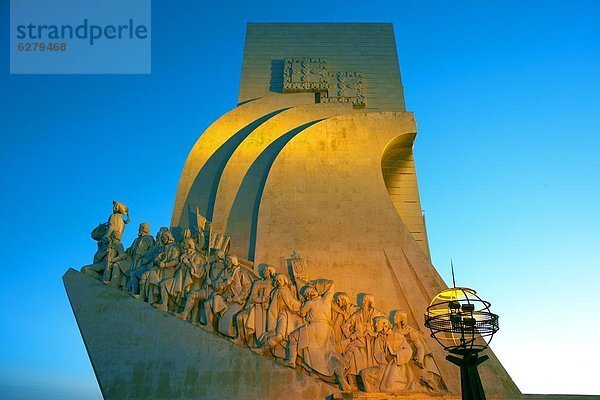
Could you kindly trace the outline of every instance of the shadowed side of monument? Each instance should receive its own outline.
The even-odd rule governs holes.
[[[334,387],[234,345],[225,340],[158,310],[70,268],[62,278],[82,336],[104,398],[109,399],[136,398],[227,399],[324,399],[339,391]]]

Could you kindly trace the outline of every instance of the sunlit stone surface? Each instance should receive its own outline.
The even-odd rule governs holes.
[[[445,353],[423,330],[423,314],[433,296],[447,286],[431,264],[412,151],[417,132],[414,115],[405,109],[392,26],[388,24],[248,24],[238,106],[218,119],[202,134],[190,152],[180,178],[170,229],[161,227],[152,246],[137,254],[133,245],[125,251],[119,239],[124,227],[119,210],[114,211],[105,227],[94,230],[99,249],[93,264],[82,269],[89,277],[69,270],[63,279],[104,395],[108,398],[120,397],[314,399],[341,398],[459,398],[460,392],[459,370],[444,359]],[[491,350],[486,351],[491,359],[479,368],[488,398],[518,399],[522,395]]]

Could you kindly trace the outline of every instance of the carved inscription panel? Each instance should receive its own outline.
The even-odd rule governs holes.
[[[284,93],[311,92],[319,93],[319,101],[323,103],[350,103],[357,107],[365,106],[364,81],[363,73],[354,71],[336,71],[331,69],[328,65],[326,58],[320,57],[292,57],[284,59],[283,89]]]

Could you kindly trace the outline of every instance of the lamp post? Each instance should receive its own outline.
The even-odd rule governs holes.
[[[445,359],[460,367],[461,373],[461,388],[463,400],[485,400],[485,395],[477,367],[489,358],[486,354],[482,356],[478,355],[482,350],[486,349],[493,336],[499,329],[498,321],[500,317],[489,310],[491,304],[477,296],[475,290],[461,287],[454,287],[442,291],[435,296],[428,307],[425,316],[425,325],[431,332],[431,336],[450,353]],[[485,338],[489,338],[486,342]]]

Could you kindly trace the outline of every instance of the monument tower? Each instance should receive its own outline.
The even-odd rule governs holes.
[[[411,360],[422,351],[419,369],[392,351],[402,377],[386,386],[383,382],[390,370],[371,363],[364,371],[354,371],[356,387],[341,387],[315,367],[309,375],[283,366],[219,338],[173,318],[132,299],[99,296],[116,308],[112,319],[122,319],[124,313],[135,313],[139,326],[150,326],[150,338],[157,346],[145,348],[134,363],[125,360],[100,339],[102,328],[88,326],[83,309],[96,307],[86,300],[80,276],[65,274],[68,292],[104,395],[152,393],[163,383],[163,389],[186,398],[185,391],[202,398],[287,398],[292,392],[299,398],[323,398],[328,395],[339,396],[340,390],[354,392],[390,387],[398,398],[457,398],[460,393],[459,375],[423,329],[423,314],[435,294],[447,287],[432,264],[416,178],[413,147],[417,132],[414,115],[406,110],[392,24],[376,23],[250,23],[247,31],[237,106],[218,119],[201,134],[185,162],[178,188],[170,227],[176,236],[190,231],[194,235],[227,238],[227,253],[236,255],[236,262],[259,275],[263,265],[270,265],[280,276],[292,270],[291,279],[310,281],[315,293],[302,300],[303,290],[298,286],[298,297],[304,305],[327,292],[320,289],[325,278],[363,311],[365,302],[370,303],[372,318],[364,323],[377,338],[367,349],[394,332],[401,332],[410,345],[405,350]],[[489,398],[519,399],[519,390],[490,350],[490,361],[481,367],[481,376]],[[349,374],[360,352],[346,344],[339,349],[344,359],[336,373]],[[209,371],[225,359],[227,378],[215,378]],[[295,337],[289,334],[286,361]],[[93,282],[98,293],[110,289]],[[190,358],[184,350],[192,348],[198,353]],[[238,317],[237,333],[245,323]],[[346,338],[355,344],[356,332]],[[121,349],[132,356],[132,348]],[[149,335],[139,330],[132,335]],[[223,394],[224,386],[232,391]]]

